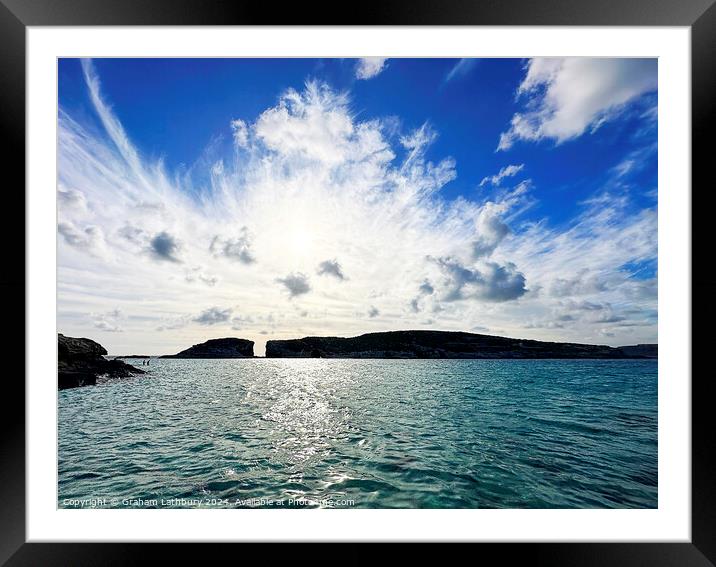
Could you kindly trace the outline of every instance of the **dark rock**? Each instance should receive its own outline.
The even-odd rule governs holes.
[[[234,338],[221,338],[209,340],[203,343],[195,345],[174,355],[165,355],[160,358],[201,358],[208,359],[231,358],[251,358],[254,356],[253,351],[254,342],[249,340]]]
[[[108,376],[114,378],[122,378],[145,372],[119,360],[108,360],[103,357],[107,354],[106,349],[91,339],[67,337],[58,333],[58,388],[63,389],[96,384],[98,376]]]
[[[604,345],[597,345],[535,341],[461,332],[431,331],[418,330],[371,333],[349,338],[329,337],[308,337],[290,340],[269,340],[266,345],[266,358],[428,358],[432,359],[453,358],[471,359],[476,358],[496,359],[500,358],[539,359],[553,358],[564,359],[650,358],[644,352],[656,352],[656,345],[639,345],[640,350],[629,350],[637,347],[624,347],[616,348]]]
[[[658,344],[639,344],[635,345],[618,347],[623,353],[629,357],[640,358],[658,358]]]

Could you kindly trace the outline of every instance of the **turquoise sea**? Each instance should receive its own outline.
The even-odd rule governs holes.
[[[197,360],[152,359],[148,375],[59,392],[58,507],[269,507],[282,508],[337,507],[410,508],[657,508],[657,362],[652,360],[385,360],[281,359]]]

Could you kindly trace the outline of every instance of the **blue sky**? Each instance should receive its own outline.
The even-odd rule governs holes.
[[[58,64],[59,122],[59,322],[66,334],[97,335],[114,350],[168,352],[211,336],[243,336],[258,341],[307,334],[347,334],[395,328],[444,328],[558,340],[623,344],[656,340],[656,193],[657,185],[656,60],[623,59],[368,59],[61,59]],[[102,285],[130,262],[142,284]]]

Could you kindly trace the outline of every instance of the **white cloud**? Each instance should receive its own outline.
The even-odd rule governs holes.
[[[263,112],[254,125],[254,131],[257,137],[270,150],[285,158],[315,162],[328,166],[343,166],[368,160],[377,165],[390,161],[394,156],[382,135],[379,122],[355,123],[347,109],[348,99],[346,94],[333,92],[327,85],[310,82],[303,93],[290,89],[283,94],[278,105]]]
[[[231,120],[231,127],[234,141],[235,145],[239,148],[247,148],[249,141],[248,142],[249,131],[247,125],[243,120],[239,119]]]
[[[513,165],[508,165],[500,169],[500,171],[496,174],[491,176],[487,176],[482,179],[480,186],[483,186],[489,183],[496,186],[500,185],[501,181],[505,178],[513,177],[524,169],[524,164],[515,164]]]
[[[627,104],[641,95],[657,89],[657,59],[611,58],[607,59],[580,57],[570,58],[537,58],[529,61],[525,76],[517,91],[518,99],[524,100],[524,110],[513,115],[509,129],[501,135],[497,150],[508,150],[517,140],[532,141],[551,139],[558,144],[582,135],[587,129],[594,130],[610,119]]]
[[[416,129],[408,134],[401,137],[400,141],[403,146],[413,152],[418,152],[422,151],[430,145],[437,137],[437,133],[432,129],[428,123],[424,123],[421,127]]]
[[[349,335],[365,332],[368,314],[372,331],[425,326],[449,330],[488,326],[506,335],[553,340],[603,341],[599,328],[615,333],[614,343],[645,342],[655,339],[655,320],[642,315],[656,310],[656,282],[638,283],[622,266],[656,258],[656,209],[633,213],[626,197],[606,193],[583,204],[583,213],[566,226],[552,227],[547,220],[525,225],[518,215],[535,195],[528,183],[495,196],[490,201],[444,200],[441,189],[457,176],[457,164],[448,156],[432,161],[425,155],[437,133],[428,124],[396,132],[394,123],[356,118],[347,95],[313,82],[300,91],[290,90],[246,126],[246,140],[204,163],[207,185],[193,183],[190,177],[166,173],[162,163],[142,158],[127,138],[120,123],[104,103],[90,62],[85,70],[95,106],[109,132],[103,136],[59,110],[58,184],[83,194],[83,207],[73,206],[74,199],[59,198],[58,321],[63,333],[87,336],[88,313],[105,313],[108,305],[120,307],[133,332],[111,333],[106,342],[110,352],[170,353],[208,338],[208,329],[256,340],[259,354],[269,331],[277,339],[309,335]],[[544,325],[565,300],[609,303],[619,321],[596,324],[580,318]],[[216,311],[197,314],[197,298]],[[340,271],[331,268],[309,279],[326,262],[334,262]],[[595,273],[604,287],[568,282],[587,282]],[[223,170],[209,174],[217,159],[223,159]]]
[[[378,75],[385,69],[387,58],[375,57],[360,58],[356,64],[355,73],[356,78],[365,80],[366,79],[370,79]]]

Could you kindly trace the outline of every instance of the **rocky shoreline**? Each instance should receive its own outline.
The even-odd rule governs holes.
[[[144,371],[117,359],[109,360],[103,357],[108,354],[106,349],[98,343],[86,338],[68,337],[58,333],[58,389],[65,389],[96,384],[98,377],[107,376],[113,378],[124,378],[144,373]]]

